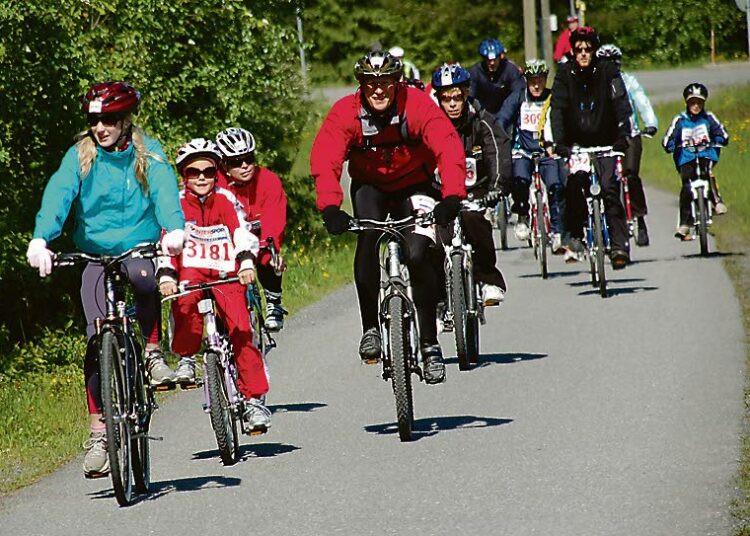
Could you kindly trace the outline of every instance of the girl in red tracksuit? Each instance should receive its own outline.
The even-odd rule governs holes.
[[[193,283],[216,281],[223,272],[227,277],[238,276],[240,283],[230,283],[213,288],[212,292],[219,316],[226,326],[232,343],[238,371],[238,388],[248,402],[245,418],[250,430],[265,431],[270,425],[270,414],[261,401],[269,388],[263,357],[254,345],[247,307],[247,300],[244,286],[254,281],[254,260],[258,252],[258,239],[245,228],[245,222],[234,197],[229,191],[215,187],[221,155],[212,141],[198,138],[191,141],[180,149],[176,162],[185,184],[180,200],[186,223],[186,243],[181,257],[161,258],[157,274],[162,294],[171,295],[177,291],[177,281]],[[203,336],[203,318],[196,305],[202,298],[201,293],[195,292],[176,299],[172,305],[174,324],[173,351],[181,356],[175,380],[183,382],[194,380],[194,354],[199,351]]]
[[[260,230],[259,235],[261,247],[257,262],[258,278],[264,290],[266,301],[265,328],[271,331],[280,331],[283,327],[283,317],[287,313],[282,304],[282,273],[285,268],[283,258],[279,255],[274,261],[267,242],[271,238],[278,252],[281,248],[286,224],[287,199],[280,178],[273,172],[256,164],[255,159],[255,139],[250,132],[242,128],[232,127],[217,134],[216,143],[222,155],[222,173],[219,177],[219,186],[225,187],[234,194],[241,205],[247,222],[260,221]]]

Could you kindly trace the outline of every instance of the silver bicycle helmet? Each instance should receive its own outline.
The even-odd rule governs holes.
[[[176,164],[181,173],[184,165],[193,160],[200,157],[206,157],[218,163],[221,161],[221,154],[213,141],[203,138],[194,138],[179,148],[176,159]]]
[[[242,128],[232,127],[219,132],[216,137],[216,143],[220,151],[224,158],[230,158],[245,155],[254,152],[256,145],[253,135],[248,131]]]

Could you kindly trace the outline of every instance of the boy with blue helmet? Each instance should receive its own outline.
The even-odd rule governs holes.
[[[506,132],[513,132],[513,186],[512,191],[514,203],[512,209],[519,217],[514,231],[517,239],[525,242],[529,237],[529,193],[533,163],[530,155],[535,152],[544,152],[544,141],[550,147],[552,139],[549,119],[551,92],[546,86],[549,69],[544,60],[533,59],[526,62],[524,71],[527,87],[512,94],[504,103],[498,115],[501,124]],[[562,239],[562,208],[563,186],[559,170],[559,157],[544,156],[539,163],[541,173],[547,189],[550,213],[552,252],[558,254],[563,254]],[[546,133],[539,128],[543,122],[546,126]]]
[[[524,79],[518,66],[506,58],[506,49],[498,39],[484,39],[480,44],[479,51],[482,61],[478,62],[469,69],[471,80],[469,94],[471,98],[478,100],[482,107],[492,114],[497,114],[501,108],[504,100],[514,91],[521,89],[525,86]]]
[[[711,177],[711,167],[719,161],[720,149],[729,143],[729,135],[724,126],[713,113],[705,110],[705,102],[708,97],[708,89],[701,83],[693,82],[682,91],[686,102],[686,110],[674,117],[662,141],[665,151],[673,154],[674,161],[682,180],[682,188],[680,194],[680,207],[679,224],[675,237],[684,240],[689,240],[689,227],[692,223],[691,210],[692,195],[690,183],[696,174],[698,162],[700,162],[702,176]],[[719,204],[724,205],[716,194],[714,185],[712,183],[712,197],[718,213],[726,212],[726,206],[720,211]]]

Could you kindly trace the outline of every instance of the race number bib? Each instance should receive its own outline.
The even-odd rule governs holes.
[[[436,201],[431,197],[419,194],[415,194],[410,197],[413,209],[420,214],[424,214],[432,211],[436,205]],[[436,234],[435,225],[423,226],[416,225],[414,229],[414,233],[428,237],[434,242],[436,242]]]
[[[708,144],[710,140],[708,128],[706,124],[700,124],[692,128],[683,128],[681,133],[683,145],[686,144],[697,145]]]
[[[591,163],[589,155],[585,153],[580,153],[571,155],[568,164],[571,174],[581,171],[588,173],[591,171]]]
[[[466,157],[466,175],[465,184],[467,188],[472,187],[476,184],[477,180],[477,162],[475,158],[471,157]]]
[[[236,269],[235,255],[229,230],[225,225],[217,225],[206,227],[199,227],[187,222],[185,229],[187,239],[182,254],[182,266],[187,267],[232,272]]]
[[[535,139],[538,135],[538,131],[543,107],[542,103],[524,102],[521,107],[520,114],[520,129],[524,131],[533,132]]]

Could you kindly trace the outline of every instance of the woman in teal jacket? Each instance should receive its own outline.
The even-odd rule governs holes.
[[[104,82],[92,86],[83,99],[83,110],[87,115],[89,128],[80,134],[76,143],[66,153],[60,166],[46,186],[27,253],[29,264],[38,269],[42,278],[51,272],[53,255],[46,245],[60,235],[71,208],[75,206],[73,241],[78,249],[89,254],[117,255],[140,243],[159,241],[162,228],[168,230],[161,244],[171,255],[181,252],[184,239],[184,218],[180,207],[177,180],[159,142],[147,136],[131,122],[140,101],[140,92],[125,82]],[[148,365],[152,383],[171,381],[172,373],[159,350],[159,327],[160,311],[152,260],[128,259],[124,270],[133,287],[138,320],[147,343]],[[101,420],[101,401],[96,353],[89,344],[84,367],[90,417],[91,435],[85,446],[84,472],[87,477],[103,476],[109,472],[104,425]],[[103,316],[104,292],[101,265],[89,264],[83,272],[81,294],[89,341],[94,336],[94,319]]]

